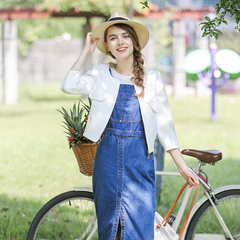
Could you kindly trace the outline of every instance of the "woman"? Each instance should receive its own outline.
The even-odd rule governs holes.
[[[61,88],[64,92],[72,94],[88,94],[92,100],[92,104],[84,136],[95,142],[101,139],[98,145],[95,160],[93,174],[93,186],[94,198],[98,221],[98,232],[100,240],[110,240],[120,239],[125,240],[154,239],[155,186],[155,180],[153,156],[154,141],[157,134],[165,150],[170,153],[183,177],[187,180],[190,186],[198,185],[198,178],[188,168],[180,152],[168,102],[161,74],[153,69],[143,67],[144,61],[140,52],[148,42],[149,34],[146,27],[129,19],[119,12],[114,12],[108,21],[94,28],[92,33],[88,33],[83,51],[63,81]],[[111,56],[116,60],[117,64],[102,64],[95,67],[83,75],[79,73],[87,57],[95,50],[96,46],[102,52]]]

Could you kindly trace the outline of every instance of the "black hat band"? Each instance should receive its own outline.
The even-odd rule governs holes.
[[[114,17],[116,18],[113,18],[107,21],[110,22],[111,21],[122,20],[129,21],[127,19],[119,17]]]

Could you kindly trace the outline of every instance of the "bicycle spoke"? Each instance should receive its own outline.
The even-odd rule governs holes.
[[[45,230],[46,229],[48,233],[52,233],[50,234],[54,236],[58,239],[61,239],[61,234],[60,232],[60,236],[57,236],[55,232],[54,234],[54,229],[52,230],[51,231],[49,227],[46,226],[50,224],[44,224],[44,221],[42,227],[39,231],[40,233],[46,236],[50,236],[46,234],[46,231],[42,231],[43,226]],[[47,215],[45,221],[45,223],[47,219],[49,222],[47,223],[54,222],[54,225],[52,225],[53,227],[51,228],[54,228],[55,225],[59,225],[59,227],[62,226],[57,223],[56,222],[56,221],[51,218],[50,219]]]
[[[72,240],[73,238],[72,239],[71,233],[73,232],[71,228],[66,224],[66,222],[70,222],[69,212],[67,212],[68,217],[66,217],[68,218],[64,220],[63,212],[62,211],[60,206],[58,206],[60,214],[61,214],[61,220],[58,216],[58,218],[63,224],[68,234],[68,237],[71,237]],[[70,203],[71,202],[69,201],[65,203],[66,207],[69,207],[66,205]]]
[[[45,234],[47,233],[41,232],[41,234],[46,236],[47,237],[48,237],[47,239],[43,239],[42,237],[40,238],[35,238],[38,240],[46,240],[50,238],[47,236],[49,235]],[[60,240],[61,239],[52,232],[50,230],[48,231],[52,233],[51,234],[55,237],[56,237],[56,240]]]
[[[85,193],[72,191],[60,195],[46,204],[46,208],[41,209],[39,215],[36,220],[36,224],[34,223],[30,228],[29,240],[34,240],[38,239],[45,240],[78,240],[97,239],[97,227],[95,227],[96,223],[95,207],[93,202],[92,193]]]

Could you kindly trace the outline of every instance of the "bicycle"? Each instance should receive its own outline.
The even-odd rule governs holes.
[[[228,239],[235,240],[240,239],[240,185],[232,185],[226,186],[213,190],[202,174],[202,167],[206,164],[215,165],[216,162],[222,159],[222,152],[215,150],[205,150],[207,151],[188,149],[184,149],[182,154],[194,157],[198,159],[197,166],[193,169],[189,168],[198,175],[200,185],[203,191],[204,195],[193,207],[184,232],[181,239],[192,240],[199,240],[203,239],[208,240],[215,239],[219,240]],[[28,233],[27,240],[46,239],[65,239],[84,240],[97,239],[97,220],[94,206],[92,189],[84,187],[74,187],[74,191],[65,192],[53,198],[42,207],[33,220]],[[176,216],[172,215],[169,219],[169,223],[176,232],[187,204],[192,188],[188,188],[182,200],[180,207]],[[161,175],[180,176],[180,173],[174,172],[164,172],[156,171],[156,175]]]

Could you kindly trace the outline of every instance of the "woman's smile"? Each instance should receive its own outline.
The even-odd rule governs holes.
[[[122,48],[118,48],[117,51],[120,52],[125,52],[127,49],[127,47],[120,47]]]

